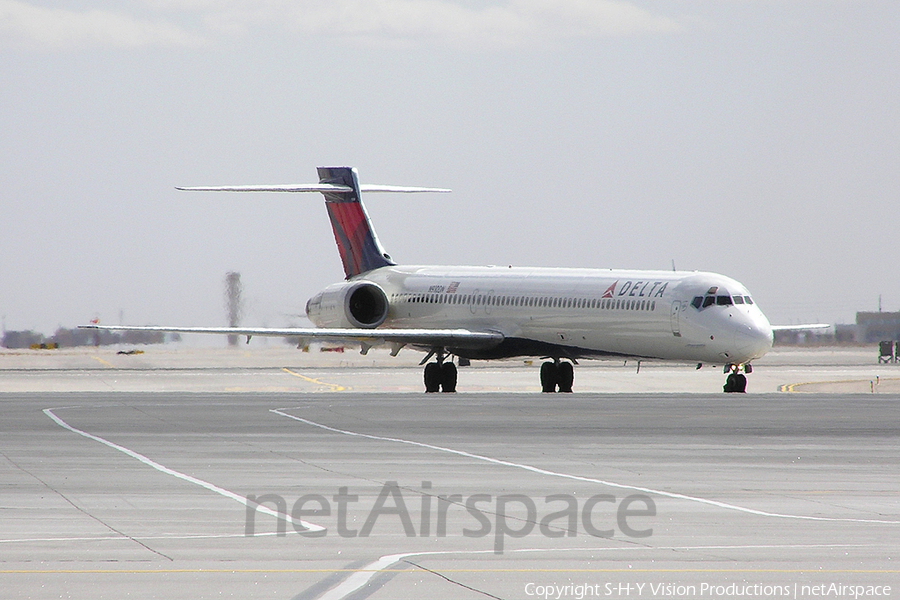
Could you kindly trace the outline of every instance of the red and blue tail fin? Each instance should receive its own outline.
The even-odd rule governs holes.
[[[360,199],[360,188],[356,169],[348,167],[320,167],[317,169],[320,183],[346,187],[349,191],[324,191],[327,209],[344,269],[347,278],[378,268],[395,264],[381,246],[373,229],[365,208]]]

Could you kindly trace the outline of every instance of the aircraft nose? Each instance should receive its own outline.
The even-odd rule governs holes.
[[[771,348],[773,343],[773,333],[770,325],[766,322],[758,320],[752,320],[754,321],[738,324],[735,339],[737,350],[743,355],[748,357],[745,362],[762,356],[768,352]]]

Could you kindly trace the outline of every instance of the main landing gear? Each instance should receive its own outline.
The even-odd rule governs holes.
[[[456,392],[458,374],[456,365],[450,360],[445,361],[444,352],[433,352],[422,362],[427,362],[432,356],[436,356],[436,361],[425,364],[424,375],[425,393],[433,393],[441,391],[447,393],[451,393]]]
[[[560,392],[567,393],[571,393],[574,379],[574,368],[572,363],[560,361],[558,358],[551,362],[545,362],[541,365],[540,376],[542,392],[547,393]]]
[[[724,372],[728,374],[723,390],[726,393],[746,393],[747,378],[743,373],[752,374],[752,367],[750,364],[740,365],[729,364],[724,367]]]

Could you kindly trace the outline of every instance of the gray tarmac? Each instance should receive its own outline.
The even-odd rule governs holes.
[[[416,354],[390,362],[380,355],[303,354],[278,350],[148,350],[142,355],[118,355],[108,350],[0,354],[0,592],[3,598],[743,598],[891,597],[900,594],[900,396],[892,390],[898,366],[877,364],[866,350],[776,352],[756,365],[747,395],[717,394],[724,378],[720,370],[590,363],[577,368],[575,395],[537,394],[536,365],[513,362],[460,370],[460,394],[421,394]]]

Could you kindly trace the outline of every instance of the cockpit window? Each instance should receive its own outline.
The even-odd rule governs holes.
[[[693,297],[691,304],[696,310],[702,310],[712,306],[731,306],[737,304],[748,304],[752,305],[753,301],[750,296],[739,295],[717,294],[718,288],[710,288],[706,295]]]

